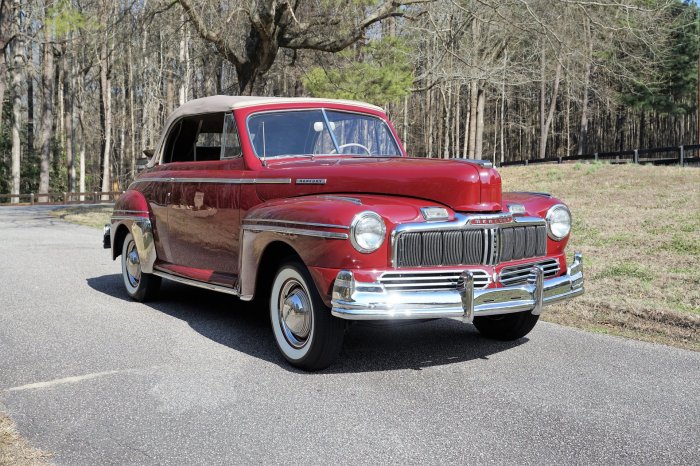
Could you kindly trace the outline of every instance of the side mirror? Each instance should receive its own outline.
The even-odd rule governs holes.
[[[154,155],[154,149],[152,148],[148,148],[143,150],[143,154],[149,159]]]

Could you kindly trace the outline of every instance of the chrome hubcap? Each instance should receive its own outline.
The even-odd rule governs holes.
[[[128,246],[126,255],[125,260],[126,272],[128,280],[132,287],[137,287],[140,281],[141,273],[140,261],[137,250],[133,241],[131,241]]]
[[[284,334],[289,344],[296,348],[302,348],[307,342],[311,332],[312,322],[312,309],[309,297],[304,289],[297,280],[291,279],[284,284],[280,293],[279,302],[279,320]]]

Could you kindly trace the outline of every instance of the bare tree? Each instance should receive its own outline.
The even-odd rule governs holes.
[[[215,46],[219,54],[235,67],[240,93],[252,93],[257,80],[269,70],[277,57],[280,47],[295,50],[313,50],[327,52],[338,52],[361,40],[369,27],[387,18],[405,16],[401,8],[408,5],[431,2],[433,0],[384,0],[355,24],[351,24],[339,10],[340,4],[332,3],[325,8],[304,9],[300,6],[301,2],[293,2],[286,0],[256,0],[251,2],[248,8],[239,8],[232,11],[223,23],[213,27],[207,25],[202,14],[192,0],[179,0],[195,29],[203,39]],[[229,24],[235,17],[241,24],[236,28],[246,33],[245,38],[235,37]],[[303,14],[308,14],[308,19],[300,19]]]

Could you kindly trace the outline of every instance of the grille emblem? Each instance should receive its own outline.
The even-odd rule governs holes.
[[[511,223],[514,219],[510,216],[504,216],[506,217],[490,218],[477,218],[470,220],[470,223],[476,225],[481,225],[500,224]]]

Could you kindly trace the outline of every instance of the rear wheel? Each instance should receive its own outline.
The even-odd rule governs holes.
[[[515,340],[523,337],[529,333],[534,327],[538,320],[539,316],[533,314],[529,311],[495,316],[476,317],[473,322],[475,326],[484,337],[505,341]]]
[[[342,346],[346,322],[333,316],[329,308],[325,306],[306,267],[297,261],[292,261],[286,263],[281,267],[273,280],[269,304],[271,323],[276,343],[286,360],[296,367],[310,371],[323,369],[330,365],[338,355]]]
[[[152,300],[156,295],[160,287],[161,282],[161,278],[151,274],[143,273],[141,269],[140,258],[132,235],[130,232],[125,238],[122,247],[121,262],[123,279],[126,290],[130,297],[137,301],[145,301]]]

